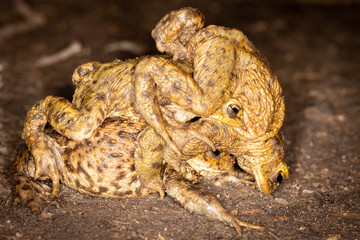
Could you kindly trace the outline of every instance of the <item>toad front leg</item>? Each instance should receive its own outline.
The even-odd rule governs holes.
[[[143,185],[146,187],[159,192],[161,200],[165,194],[163,184],[161,177],[161,172],[163,167],[164,161],[164,157],[166,154],[165,162],[169,163],[174,169],[187,179],[191,181],[197,181],[199,176],[193,169],[186,161],[181,161],[181,158],[170,148],[166,144],[162,137],[153,129],[153,128],[149,127],[140,133],[137,139],[136,147],[135,152],[135,164],[136,170],[138,174]]]
[[[201,117],[205,117],[215,112],[231,95],[235,86],[235,82],[233,78],[235,61],[234,48],[233,44],[222,38],[215,38],[208,41],[204,41],[198,48],[195,53],[194,62],[194,79],[187,73],[180,69],[168,60],[161,57],[148,57],[143,59],[137,66],[134,74],[135,80],[135,103],[138,110],[147,123],[157,131],[171,148],[181,156],[181,150],[179,144],[174,141],[170,136],[175,134],[168,133],[167,124],[163,117],[157,101],[158,95],[169,99],[171,103],[177,104],[186,110],[195,114]],[[205,139],[200,133],[193,131],[192,138]],[[223,46],[228,44],[226,48],[221,48],[219,52],[218,46]],[[214,145],[210,143],[210,147],[215,150]]]
[[[210,42],[204,42],[201,48],[202,52],[194,60],[198,67],[194,69],[196,70],[194,75],[201,79],[201,86],[187,73],[183,71],[168,60],[161,57],[148,57],[142,60],[137,66],[134,74],[135,80],[135,101],[136,107],[145,120],[180,157],[182,155],[181,150],[184,144],[194,137],[204,142],[214,151],[216,151],[215,146],[208,137],[195,130],[187,128],[176,128],[168,125],[163,117],[157,101],[158,93],[171,101],[170,102],[176,104],[193,113],[200,116],[207,116],[217,109],[230,94],[232,90],[230,78],[234,62],[234,56],[231,47],[224,50],[217,54],[213,54],[216,49],[211,46],[219,40],[213,40]],[[142,170],[139,174],[144,180],[154,169],[149,165],[154,163],[154,159],[149,159],[146,165],[144,161],[137,166],[142,166]],[[224,68],[211,68],[208,66],[214,66],[217,61],[226,63]],[[177,159],[168,163],[175,168],[179,165]],[[156,158],[159,169],[162,163],[162,158]],[[136,162],[142,162],[138,158]],[[183,174],[185,171],[179,171]]]
[[[135,167],[138,174],[141,182],[144,186],[156,191],[159,192],[161,200],[165,194],[163,187],[161,176],[161,172],[163,161],[163,151],[165,143],[163,139],[153,129],[149,127],[140,133],[138,137],[135,152]]]

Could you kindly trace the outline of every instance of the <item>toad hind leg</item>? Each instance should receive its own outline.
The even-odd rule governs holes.
[[[51,197],[51,188],[47,184],[43,183],[33,180],[35,169],[35,164],[34,159],[31,155],[29,151],[25,149],[18,155],[12,167],[12,172],[11,177],[12,181],[16,183],[14,194],[13,206],[17,206],[21,203],[25,203],[30,209],[34,214],[39,215],[41,212],[43,203],[54,203],[58,208],[59,206],[58,202]],[[48,177],[44,177],[40,180],[46,180]]]
[[[189,182],[184,180],[176,171],[172,169],[167,165],[165,169],[164,178],[164,183],[167,194],[175,199],[182,204],[185,208],[189,210],[206,216],[212,219],[221,221],[229,224],[234,227],[238,234],[241,235],[241,226],[250,228],[259,229],[263,229],[262,226],[255,225],[240,221],[235,217],[227,212],[219,202],[211,194],[200,188],[195,187],[194,185]]]
[[[135,151],[135,163],[136,171],[140,178],[141,183],[146,187],[156,191],[160,193],[160,199],[162,199],[165,195],[163,183],[161,177],[161,173],[164,163],[163,158],[165,150],[165,142],[159,134],[158,134],[153,128],[149,127],[140,133],[137,139],[137,143]],[[196,181],[199,176],[194,173],[195,171],[185,162],[180,162],[180,160],[176,154],[172,154],[176,156],[168,157],[168,158],[175,161],[166,162],[169,164],[177,171],[183,176],[192,181]]]
[[[17,184],[15,188],[15,194],[13,204],[13,206],[17,206],[21,203],[25,203],[35,215],[39,215],[41,212],[43,203],[54,203],[58,208],[59,206],[58,202],[51,197],[51,189],[47,184],[37,182],[31,179],[20,174],[15,174],[14,177],[15,181]]]
[[[54,197],[58,193],[59,189],[59,176],[58,167],[61,166],[62,159],[61,158],[61,149],[59,145],[47,135],[43,132],[47,122],[47,119],[42,109],[41,104],[45,99],[34,105],[30,111],[27,114],[24,125],[24,129],[22,137],[26,142],[27,146],[35,160],[34,172],[32,177],[36,180],[41,177],[48,177],[52,180],[53,186],[53,190],[51,196]]]
[[[105,113],[106,105],[104,101],[100,101],[96,103],[96,107],[91,107],[91,102],[86,105],[80,110],[73,106],[71,102],[61,97],[48,96],[40,101],[31,108],[27,114],[24,125],[23,135],[22,136],[35,159],[36,166],[36,170],[34,178],[35,180],[43,174],[48,174],[53,183],[53,188],[52,197],[57,194],[59,187],[59,177],[58,170],[62,168],[62,159],[61,155],[62,149],[57,143],[43,132],[48,121],[52,127],[58,132],[72,139],[79,141],[90,137],[105,118]]]

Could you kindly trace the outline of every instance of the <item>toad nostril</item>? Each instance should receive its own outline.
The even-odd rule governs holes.
[[[213,154],[217,156],[220,155],[220,151],[218,150],[214,151],[213,150]]]
[[[193,118],[188,121],[192,123],[197,121],[202,117],[197,116]]]

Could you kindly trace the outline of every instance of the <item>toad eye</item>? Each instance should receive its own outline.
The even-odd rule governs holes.
[[[230,117],[233,118],[237,117],[237,116],[241,109],[240,106],[239,106],[236,104],[231,104],[227,107],[227,111]]]
[[[271,180],[274,184],[276,182],[280,183],[285,179],[285,175],[284,177],[285,173],[282,171],[280,171],[276,173],[271,179]]]

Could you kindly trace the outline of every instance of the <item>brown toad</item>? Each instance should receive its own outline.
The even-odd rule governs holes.
[[[142,143],[140,138],[136,149],[135,160],[137,171],[145,185],[158,191],[163,195],[162,182],[158,174],[163,160],[168,161],[176,171],[183,173],[181,159],[185,159],[183,146],[191,139],[199,139],[215,150],[214,144],[209,140],[208,136],[188,127],[188,122],[196,118],[206,118],[212,115],[225,125],[237,132],[239,141],[249,148],[249,152],[266,152],[270,141],[278,132],[282,124],[284,116],[284,101],[279,83],[264,59],[241,31],[217,26],[203,27],[203,18],[200,12],[189,7],[168,13],[158,24],[152,34],[160,51],[165,51],[173,55],[173,59],[183,59],[190,61],[190,65],[172,61],[164,56],[152,56],[125,61],[117,61],[107,64],[89,63],[79,67],[72,76],[76,89],[72,103],[63,98],[50,96],[42,100],[29,111],[25,123],[23,136],[35,160],[36,165],[35,180],[43,174],[48,174],[53,182],[53,197],[58,190],[59,181],[57,162],[62,161],[61,150],[57,143],[42,131],[48,121],[57,132],[67,137],[79,141],[91,137],[107,117],[128,117],[135,121],[145,120],[155,131],[148,131],[145,135],[158,139],[158,133],[177,155],[172,158],[163,158],[163,148],[151,149],[147,143]],[[250,163],[266,161],[273,158],[268,154],[254,156],[250,153],[243,156],[244,161]],[[269,194],[272,190],[267,179],[261,179],[257,177],[259,189]],[[276,156],[281,160],[283,155]]]
[[[155,131],[142,120],[135,121],[130,118],[107,118],[91,138],[80,141],[75,141],[67,138],[50,129],[46,129],[44,133],[56,143],[62,151],[56,167],[61,182],[78,191],[95,196],[110,197],[134,197],[150,195],[154,191],[144,186],[136,170],[135,157],[136,139],[143,137],[145,142],[153,142],[147,145],[153,148],[164,147],[164,158],[171,158],[178,155],[158,136],[154,138],[155,134],[145,134],[149,131]],[[234,167],[236,158],[224,150],[237,154],[240,158],[244,154],[248,154],[241,141],[238,143],[237,132],[228,128],[215,117],[206,119],[201,119],[190,124],[189,128],[196,129],[205,135],[209,134],[210,139],[215,143],[220,152],[215,156],[208,146],[199,140],[192,140],[184,145],[185,156],[188,163],[202,175],[207,176],[219,176],[225,173],[230,173],[230,176],[237,176]],[[213,219],[222,221],[234,227],[240,235],[242,226],[260,229],[261,227],[243,222],[227,212],[217,200],[209,193],[186,180],[167,163],[163,167],[162,180],[167,194],[172,197],[189,210],[206,216]],[[48,167],[43,165],[41,170],[43,174],[35,181],[35,172],[37,167],[34,159],[29,150],[25,149],[18,156],[13,165],[13,178],[16,182],[15,204],[22,202],[26,203],[34,213],[40,213],[42,201],[52,201],[50,187],[40,180],[49,180]],[[248,171],[255,167],[255,174],[259,173],[263,174],[263,178],[268,178],[274,189],[280,176],[285,180],[288,175],[286,166],[278,155],[283,155],[283,149],[278,135],[270,140],[268,152],[273,154],[275,161],[250,163],[238,158],[239,165]],[[277,146],[276,150],[270,146]]]

